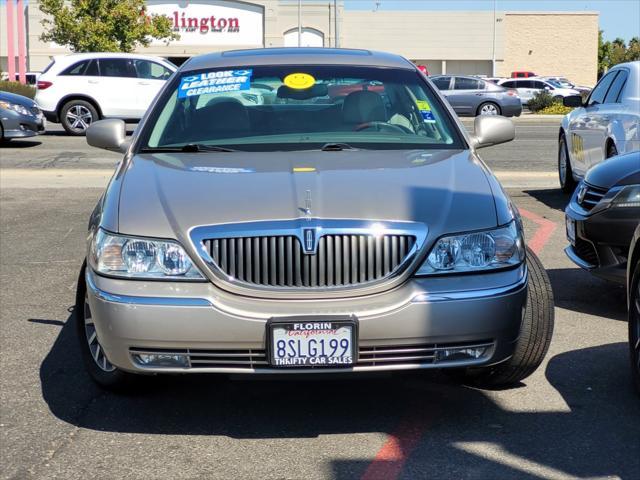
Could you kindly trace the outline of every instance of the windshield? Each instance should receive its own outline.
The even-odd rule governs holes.
[[[443,148],[461,148],[461,139],[449,115],[426,82],[415,71],[372,67],[329,66],[244,66],[184,73],[174,79],[153,111],[141,139],[142,150],[176,149],[187,146],[218,146],[236,150],[263,151],[318,149],[329,144],[340,144],[349,148],[380,149]]]

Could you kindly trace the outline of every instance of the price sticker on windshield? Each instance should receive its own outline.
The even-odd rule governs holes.
[[[247,69],[243,70],[234,70],[207,72],[195,75],[182,76],[178,91],[178,98],[185,98],[207,94],[223,93],[232,92],[250,89],[250,82],[252,74],[252,69]]]
[[[416,100],[416,105],[417,105],[422,118],[425,123],[435,123],[436,121],[429,104],[427,100]]]

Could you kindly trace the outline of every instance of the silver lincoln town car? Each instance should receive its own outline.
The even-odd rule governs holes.
[[[411,62],[399,56],[362,50],[282,48],[215,53],[192,58],[167,82],[130,140],[120,119],[97,121],[86,131],[89,145],[122,152],[124,157],[90,218],[87,257],[80,276],[75,319],[83,356],[91,376],[105,388],[129,387],[140,374],[219,372],[239,374],[339,373],[444,368],[465,382],[490,389],[520,382],[539,366],[549,346],[553,327],[552,294],[546,274],[535,254],[526,250],[519,212],[475,151],[514,139],[514,125],[501,116],[476,117],[474,136],[467,133],[436,88]]]

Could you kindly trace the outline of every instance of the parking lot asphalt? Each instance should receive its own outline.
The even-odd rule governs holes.
[[[515,142],[482,151],[483,159],[496,171],[523,214],[528,244],[538,252],[551,278],[555,299],[556,326],[550,351],[540,369],[513,390],[486,391],[460,386],[438,371],[317,381],[227,378],[214,375],[158,378],[134,395],[116,395],[99,390],[84,372],[70,322],[77,274],[84,254],[87,219],[119,155],[89,148],[81,138],[66,137],[54,128],[50,134],[0,147],[0,425],[1,479],[73,478],[360,479],[529,479],[640,478],[640,400],[630,387],[624,288],[592,277],[574,266],[562,253],[565,245],[563,213],[568,198],[558,191],[555,171],[557,123],[518,122]]]

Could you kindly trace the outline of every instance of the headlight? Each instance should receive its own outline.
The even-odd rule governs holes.
[[[456,273],[497,269],[520,264],[525,259],[525,251],[523,237],[518,223],[515,219],[507,226],[493,230],[450,236],[441,237],[432,248],[427,258],[418,270],[415,275],[424,275]]]
[[[632,207],[640,207],[640,185],[629,185],[622,188],[619,192],[613,199],[610,206],[619,208]]]
[[[0,101],[0,108],[9,109],[14,111],[23,115],[29,115],[33,116],[29,109],[21,105],[4,101]]]
[[[99,273],[126,278],[147,279],[200,280],[204,278],[182,247],[176,241],[159,240],[110,234],[100,229],[93,237],[90,250],[90,262],[93,269]]]

